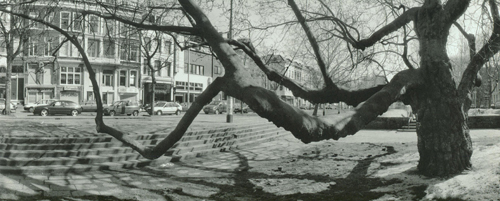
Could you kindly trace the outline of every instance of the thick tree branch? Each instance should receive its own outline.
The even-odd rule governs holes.
[[[475,82],[474,81],[480,69],[492,56],[500,51],[500,16],[498,8],[495,0],[489,0],[493,21],[493,30],[491,35],[488,41],[472,58],[465,70],[458,88],[461,97],[466,98],[468,93],[472,88]]]
[[[235,90],[226,91],[228,94],[248,104],[250,108],[260,116],[272,121],[275,125],[282,127],[291,132],[297,138],[306,143],[330,139],[338,139],[345,136],[354,134],[378,116],[386,111],[391,104],[400,99],[402,95],[405,95],[406,91],[421,84],[421,80],[419,70],[414,70],[410,69],[401,72],[396,75],[389,84],[376,93],[350,113],[346,113],[342,116],[323,118],[314,117],[309,115],[303,111],[288,104],[280,100],[275,93],[260,87],[252,86],[241,86],[236,83],[229,83]],[[249,97],[247,94],[253,94]]]
[[[337,87],[330,87],[326,86],[320,90],[310,90],[296,83],[292,80],[276,71],[269,68],[255,52],[247,45],[235,40],[228,40],[229,43],[236,46],[241,49],[251,58],[267,77],[270,80],[279,83],[285,87],[291,90],[294,96],[302,98],[309,101],[313,103],[333,103],[344,102],[350,105],[356,106],[370,97],[377,92],[382,89],[385,85],[380,85],[375,87],[353,91]]]
[[[192,123],[202,109],[204,105],[210,103],[213,97],[214,97],[219,93],[222,86],[226,84],[223,78],[216,78],[213,83],[208,86],[196,99],[189,108],[179,122],[173,131],[164,139],[156,145],[152,147],[146,147],[141,144],[133,139],[128,137],[122,132],[108,126],[104,126],[101,130],[101,132],[109,134],[132,148],[138,152],[143,156],[148,159],[155,159],[160,157],[170,148],[177,142],[178,142]]]
[[[404,26],[413,20],[414,20],[416,13],[421,9],[418,7],[414,8],[411,8],[395,19],[390,23],[386,25],[372,34],[369,38],[361,40],[352,44],[355,48],[363,50],[368,47],[372,46],[373,45],[385,36],[395,31]]]
[[[465,11],[469,6],[470,2],[470,0],[449,0],[444,7],[446,14],[445,16],[447,21],[453,23],[451,22],[455,22]]]

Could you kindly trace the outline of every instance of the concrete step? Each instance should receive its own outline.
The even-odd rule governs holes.
[[[254,140],[240,143],[233,144],[229,146],[210,149],[195,150],[188,152],[187,152],[180,154],[175,154],[171,155],[172,159],[171,158],[171,162],[177,162],[182,160],[191,158],[200,157],[217,154],[221,152],[224,152],[229,151],[235,149],[254,146],[264,143],[273,141],[285,136],[289,135],[291,134],[287,132],[283,132],[283,133],[272,135]]]
[[[38,150],[0,150],[0,157],[9,158],[31,158],[54,157],[66,157],[87,156],[91,155],[112,154],[121,154],[132,153],[133,149],[129,147],[113,147],[109,148],[101,148],[89,149],[67,150],[46,150],[42,151]]]
[[[250,130],[250,131],[245,130],[245,132],[228,132],[223,134],[213,135],[208,134],[197,136],[197,138],[192,138],[188,137],[189,141],[184,138],[184,137],[175,144],[174,144],[172,148],[174,148],[187,147],[213,143],[235,139],[244,138],[253,135],[258,135],[263,133],[276,132],[283,131],[283,129],[277,128],[268,128],[270,129],[265,129],[254,131]]]
[[[138,160],[133,160],[117,162],[109,162],[97,164],[75,164],[70,166],[64,165],[47,165],[42,167],[40,166],[0,166],[0,173],[18,174],[31,175],[29,174],[44,175],[64,175],[70,173],[85,173],[89,171],[104,170],[118,170],[124,168],[130,168],[143,167],[154,163],[154,161],[146,159],[140,159]]]
[[[114,139],[110,136],[82,137],[72,137],[68,138],[56,137],[21,137],[17,136],[13,137],[3,136],[4,137],[0,137],[0,143],[7,144],[54,144],[77,143],[90,143],[105,142],[109,142],[113,140]]]
[[[278,134],[280,133],[276,131],[269,131],[271,132],[267,132],[248,136],[239,138],[227,138],[229,139],[209,143],[190,146],[182,147],[172,148],[167,151],[165,155],[167,156],[176,155],[182,155],[182,154],[196,151],[200,150],[217,149],[224,149],[233,145],[250,141]]]
[[[0,166],[37,166],[58,165],[62,165],[71,166],[77,164],[95,164],[109,162],[118,162],[132,160],[136,160],[142,158],[138,153],[129,153],[127,154],[120,154],[102,155],[98,155],[70,157],[63,157],[35,158],[37,159],[31,158],[0,158]]]
[[[113,141],[111,142],[88,143],[63,144],[10,144],[0,143],[0,150],[71,150],[86,149],[105,148],[120,147],[124,145],[121,142],[117,141]]]

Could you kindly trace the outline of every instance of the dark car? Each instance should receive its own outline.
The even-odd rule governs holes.
[[[137,103],[129,101],[116,101],[111,105],[104,108],[104,114],[107,115],[111,116],[120,115],[137,116],[139,115],[140,107]]]
[[[223,101],[215,101],[207,105],[203,108],[204,113],[207,114],[211,113],[218,114],[225,112],[227,112],[227,106],[225,102]]]
[[[252,112],[252,111],[248,106],[244,106],[242,110],[241,106],[236,106],[233,111],[235,112],[233,113],[245,113]]]
[[[47,105],[36,106],[33,111],[34,116],[35,115],[39,115],[44,116],[60,114],[67,115],[76,116],[82,112],[82,108],[79,104],[72,101],[64,100],[59,100],[51,103]]]
[[[82,113],[83,112],[97,112],[97,105],[95,100],[88,100],[90,101],[86,101],[83,103],[81,105],[83,109]]]

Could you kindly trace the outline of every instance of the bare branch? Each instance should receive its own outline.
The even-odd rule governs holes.
[[[316,60],[320,69],[322,73],[325,84],[329,87],[335,87],[335,85],[332,80],[331,80],[327,74],[326,68],[327,68],[320,51],[319,46],[315,38],[305,20],[294,0],[288,0],[288,3],[292,9],[306,34],[309,40],[311,46],[315,54]]]

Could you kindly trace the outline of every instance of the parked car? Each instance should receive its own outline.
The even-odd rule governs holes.
[[[246,105],[242,107],[244,108],[242,110],[240,106],[235,106],[234,111],[233,109],[234,113],[247,113],[253,111]]]
[[[207,114],[211,113],[218,114],[225,112],[227,112],[227,104],[223,101],[213,101],[213,102],[205,106],[204,106],[203,110],[205,114]]]
[[[140,107],[137,103],[128,101],[117,101],[112,104],[112,105],[105,107],[103,112],[105,116],[106,115],[112,116],[119,115],[138,116],[139,114]]]
[[[81,104],[83,111],[81,112],[97,112],[97,105],[95,100],[88,100],[90,101],[85,101],[85,102]]]
[[[153,113],[154,111],[157,115],[168,114],[174,114],[179,115],[182,111],[182,107],[180,104],[173,102],[162,101],[158,101],[154,106],[153,109]],[[149,109],[147,110],[149,114],[152,114],[151,108],[147,108]]]
[[[33,112],[34,115],[39,115],[44,116],[60,114],[67,115],[76,116],[82,113],[82,107],[77,103],[72,101],[64,100],[56,100],[58,101],[54,101],[47,105],[41,105],[34,107]]]
[[[58,100],[56,99],[42,99],[38,101],[37,101],[34,103],[29,103],[24,105],[24,110],[26,111],[33,112],[33,109],[37,106],[48,105],[53,102]]]
[[[0,101],[0,110],[2,114],[6,114],[5,105],[5,99],[1,98]],[[17,106],[13,103],[11,101],[10,106],[11,113],[15,113],[17,108]]]

